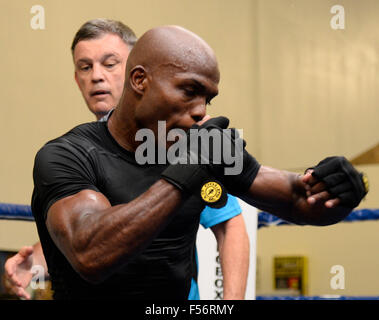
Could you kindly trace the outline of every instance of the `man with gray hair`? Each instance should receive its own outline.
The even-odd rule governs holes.
[[[108,113],[110,109],[116,106],[122,94],[126,61],[129,53],[138,39],[132,30],[121,22],[107,19],[95,19],[85,23],[77,32],[72,42],[71,49],[75,67],[75,79],[90,111],[99,119]]]
[[[124,84],[126,61],[130,51],[135,43],[137,38],[132,30],[119,21],[104,19],[95,19],[85,23],[76,34],[72,43],[71,50],[75,67],[75,79],[90,111],[99,119],[105,121],[119,101],[121,97]],[[236,198],[229,196],[227,205],[220,209],[206,207],[202,212],[200,222],[205,228],[211,228],[215,235],[218,242],[224,278],[224,299],[243,299],[246,286],[247,272],[248,272],[249,242],[240,208]],[[25,289],[32,278],[31,270],[34,265],[41,265],[47,268],[40,242],[31,247],[24,247],[13,257],[6,262],[6,274],[13,287],[14,292],[21,297],[31,298]],[[195,263],[191,282],[192,286],[188,298],[191,299],[199,299],[197,284],[197,267]]]

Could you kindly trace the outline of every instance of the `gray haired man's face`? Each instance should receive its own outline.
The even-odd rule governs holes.
[[[125,68],[130,49],[119,36],[112,34],[107,34],[97,39],[83,40],[78,42],[74,50],[75,79],[90,111],[99,119],[117,105],[122,95],[125,77]]]

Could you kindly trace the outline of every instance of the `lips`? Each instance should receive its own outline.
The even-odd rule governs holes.
[[[92,97],[97,96],[101,97],[102,96],[109,94],[110,94],[110,91],[106,90],[94,90],[96,91],[92,91],[90,94]]]

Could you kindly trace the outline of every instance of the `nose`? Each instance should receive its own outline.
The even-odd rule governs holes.
[[[94,64],[92,70],[92,77],[91,81],[95,83],[99,82],[104,81],[104,76],[102,68],[98,64]]]
[[[206,114],[206,103],[204,98],[204,101],[202,101],[197,104],[193,107],[191,108],[190,113],[191,118],[196,122],[198,122],[204,118]]]

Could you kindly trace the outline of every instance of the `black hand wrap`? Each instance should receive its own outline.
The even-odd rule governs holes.
[[[312,175],[318,179],[324,182],[328,191],[331,195],[340,199],[340,205],[353,208],[359,205],[360,201],[364,198],[368,191],[368,182],[367,178],[364,174],[357,171],[345,157],[328,157],[320,162],[315,168],[314,166]]]
[[[227,174],[225,171],[222,180],[224,184],[230,192],[232,194],[237,196],[242,195],[247,192],[254,180],[259,170],[260,165],[256,159],[252,156],[245,150],[246,142],[240,138],[237,129],[232,129],[236,134],[236,140],[242,140],[242,150],[235,150],[240,153],[234,154],[239,157],[239,160],[242,165],[240,173],[236,174]],[[229,166],[225,166],[224,170],[231,167]]]
[[[219,117],[208,121],[206,128],[208,130],[216,130],[220,131],[221,143],[221,147],[217,152],[222,156],[220,160],[214,158],[214,151],[211,147],[206,157],[210,161],[208,166],[213,175],[217,177],[226,187],[229,193],[237,196],[246,192],[249,188],[257,175],[260,165],[245,149],[247,143],[240,136],[237,129],[233,128],[226,129],[229,123],[228,118]],[[230,158],[228,162],[226,157],[230,154]]]
[[[190,148],[191,132],[187,131],[187,151],[184,157],[186,161],[186,164],[172,164],[165,169],[162,174],[162,178],[171,183],[187,194],[193,194],[201,196],[206,205],[216,208],[223,207],[227,201],[227,192],[221,183],[214,178],[206,164],[201,164],[199,152],[192,153]],[[203,129],[210,130],[216,127],[219,128],[227,128],[229,121],[227,118],[221,117],[208,120],[202,126],[194,125],[191,129]],[[190,161],[195,159],[196,158],[198,164],[192,164]],[[211,143],[209,149],[213,149]]]

